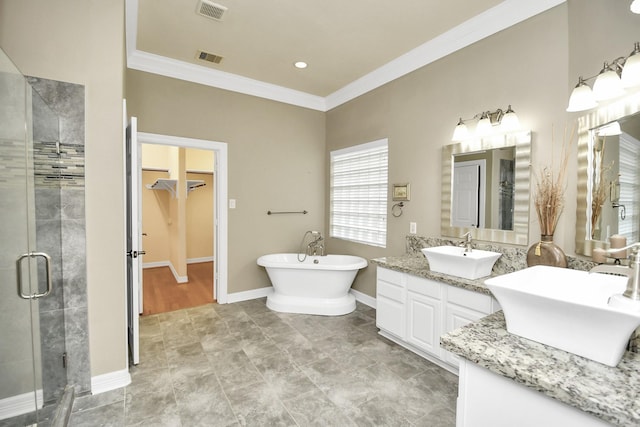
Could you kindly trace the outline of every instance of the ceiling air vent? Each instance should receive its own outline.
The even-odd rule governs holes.
[[[197,53],[197,57],[198,59],[206,61],[217,64],[220,64],[223,58],[223,57],[217,55],[202,51],[198,51]]]
[[[200,0],[198,3],[197,12],[199,15],[216,20],[222,20],[224,15],[227,11],[227,7],[221,5],[207,0]]]

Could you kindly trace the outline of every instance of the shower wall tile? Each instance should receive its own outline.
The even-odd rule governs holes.
[[[45,403],[55,402],[61,395],[67,382],[67,375],[63,366],[63,356],[65,352],[65,337],[60,332],[60,325],[65,325],[65,313],[61,308],[56,310],[44,311],[40,311],[40,331],[42,348],[46,351],[42,351],[42,366],[43,376],[46,380],[43,383],[43,398]]]
[[[65,308],[65,323],[67,358],[67,375],[68,383],[75,386],[77,395],[91,391],[91,377],[89,352],[87,351],[88,335],[87,325],[88,323],[88,313],[86,307]]]
[[[33,113],[41,117],[34,117],[34,161],[36,192],[37,218],[43,231],[55,232],[53,226],[45,222],[49,220],[57,220],[59,225],[61,275],[60,279],[62,295],[56,289],[54,301],[62,301],[61,305],[50,300],[41,307],[52,322],[62,319],[64,324],[57,340],[53,327],[50,332],[41,322],[44,337],[41,344],[53,346],[52,354],[60,351],[60,337],[64,337],[62,343],[68,359],[66,373],[58,368],[58,357],[53,357],[43,364],[45,378],[58,385],[62,371],[66,377],[66,383],[74,385],[78,392],[90,392],[91,376],[89,362],[89,351],[86,278],[86,229],[85,225],[84,148],[85,139],[84,86],[32,77],[26,77],[34,90],[33,103],[37,103],[40,96],[57,117],[57,123],[49,116],[45,106],[37,106]]]
[[[84,187],[64,187],[61,192],[61,214],[63,219],[78,219],[85,220],[85,191]]]
[[[86,275],[86,251],[85,224],[85,220],[63,220],[62,223],[62,253],[65,288],[65,308],[78,307],[87,307]]]
[[[58,117],[45,102],[40,96],[32,96],[32,111],[33,117],[38,119],[33,121],[33,131],[32,135],[34,141],[55,142],[59,140],[59,122]]]

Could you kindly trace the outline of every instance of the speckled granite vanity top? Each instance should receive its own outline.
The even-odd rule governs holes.
[[[492,295],[484,283],[485,278],[471,280],[433,272],[429,268],[428,262],[424,256],[402,256],[400,257],[386,257],[369,260],[374,264],[386,268],[445,283],[450,285],[485,294]]]
[[[453,331],[441,337],[441,347],[452,352],[497,374],[513,380],[545,394],[557,400],[582,410],[614,425],[625,426],[640,426],[640,354],[627,352],[617,367],[609,367],[566,352],[525,339],[507,332],[503,313],[499,311],[465,327]]]

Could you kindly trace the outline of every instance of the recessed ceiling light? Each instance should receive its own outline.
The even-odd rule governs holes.
[[[307,68],[308,64],[306,62],[302,61],[298,61],[294,63],[294,66],[299,69],[302,69]]]

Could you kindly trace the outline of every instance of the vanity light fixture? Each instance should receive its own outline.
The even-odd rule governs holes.
[[[457,142],[466,140],[473,136],[478,137],[484,137],[494,132],[494,127],[499,125],[499,132],[509,132],[521,129],[519,120],[510,104],[506,111],[499,109],[492,111],[484,111],[479,113],[468,119],[464,119],[460,118],[454,130],[452,140]],[[478,120],[474,135],[471,134],[466,124],[467,122]]]
[[[578,83],[573,90],[570,97],[568,106],[566,111],[571,112],[575,112],[587,110],[597,106],[599,101],[607,100],[621,96],[625,93],[625,88],[632,88],[640,85],[640,42],[635,42],[633,51],[626,57],[621,57],[617,58],[611,62],[605,62],[603,67],[598,75],[592,76],[587,78],[579,77]],[[593,90],[588,86],[586,82],[594,78]],[[634,1],[640,3],[640,0]]]

